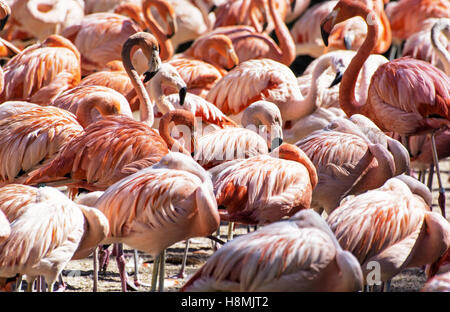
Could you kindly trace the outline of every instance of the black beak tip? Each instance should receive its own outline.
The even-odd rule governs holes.
[[[193,152],[191,152],[191,157],[194,157],[195,153]]]
[[[333,81],[330,85],[329,88],[331,88],[340,83],[342,79],[343,75],[341,72],[337,72],[335,77]]]
[[[174,36],[175,32],[170,32],[172,33],[167,34],[167,38],[170,39]]]
[[[208,13],[214,12],[216,10],[217,6],[218,5],[213,4],[215,5],[211,5],[213,6],[209,9]]]
[[[144,77],[144,78],[143,82],[145,83],[149,81],[154,77],[157,72],[158,71],[151,71],[153,72],[147,71],[143,73]]]
[[[180,104],[181,106],[184,105],[185,99],[187,93],[187,89],[186,87],[182,87],[179,91]]]

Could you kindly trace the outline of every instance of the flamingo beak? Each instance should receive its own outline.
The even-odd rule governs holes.
[[[170,14],[167,18],[168,28],[167,38],[170,39],[173,37],[177,30],[177,26],[175,21]]]
[[[9,15],[6,15],[6,17],[0,20],[0,30],[4,30],[3,29],[5,26],[9,18]]]
[[[331,88],[340,83],[342,79],[343,75],[342,72],[338,71],[336,74],[335,78],[334,79],[330,85],[329,88]]]
[[[186,87],[182,87],[179,91],[179,102],[181,106],[184,105],[185,99],[187,93],[187,89]]]
[[[282,145],[283,141],[283,139],[279,137],[275,138],[274,138],[271,143],[270,151],[268,152],[270,152],[276,149],[277,148]]]
[[[330,32],[325,31],[325,30],[323,26],[323,23],[321,26],[321,35],[325,46],[328,47],[328,40],[330,33]]]
[[[149,81],[154,77],[157,72],[158,71],[147,71],[143,73],[144,77],[144,78],[143,82],[145,83]]]
[[[208,13],[214,12],[216,10],[217,6],[217,5],[214,4],[209,10]]]

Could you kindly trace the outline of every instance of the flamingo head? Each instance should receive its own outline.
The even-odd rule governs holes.
[[[357,1],[351,0],[340,0],[336,5],[329,15],[322,20],[321,25],[321,34],[324,43],[327,47],[329,42],[328,40],[329,36],[335,25],[347,20],[353,17],[358,16],[362,17],[365,20],[372,11],[367,8],[363,3]]]

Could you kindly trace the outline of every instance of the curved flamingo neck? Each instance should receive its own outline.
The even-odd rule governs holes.
[[[278,12],[275,5],[275,0],[269,0],[269,11],[272,18],[274,22],[275,28],[275,32],[279,42],[279,47],[280,51],[276,51],[278,55],[277,54],[278,61],[288,66],[293,62],[296,56],[296,52],[295,43],[291,35],[289,30]]]
[[[124,43],[122,51],[122,59],[124,67],[139,98],[140,104],[140,120],[144,122],[150,126],[152,126],[154,121],[154,117],[153,106],[151,102],[148,94],[145,89],[144,85],[139,76],[131,61],[131,51],[134,46],[140,45],[142,50],[150,48],[145,44],[145,40],[139,37],[131,37]]]
[[[162,27],[158,23],[154,17],[151,11],[151,6],[155,5],[152,0],[143,1],[143,15],[146,23],[151,32],[157,39],[160,45],[161,51],[160,55],[162,60],[167,60],[171,58],[174,53],[174,49],[171,41]]]
[[[363,9],[361,8],[356,16],[360,16],[363,18],[367,25],[368,30],[367,35],[363,43],[351,61],[343,76],[339,91],[339,104],[349,118],[352,114],[363,114],[364,103],[360,103],[356,100],[355,91],[358,75],[365,62],[370,55],[377,43],[378,39],[378,30],[375,23],[367,23],[366,17],[375,14],[374,12],[367,8]]]
[[[180,152],[185,154],[191,156],[191,152],[187,151],[185,147],[173,138],[170,134],[170,125],[173,121],[177,125],[184,125],[190,128],[191,142],[195,141],[194,134],[195,118],[192,113],[188,111],[179,109],[175,109],[163,115],[160,121],[159,128],[159,133],[166,143],[169,149],[170,150]],[[194,147],[192,145],[192,152]]]

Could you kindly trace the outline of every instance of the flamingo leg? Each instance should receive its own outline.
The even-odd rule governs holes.
[[[185,278],[185,274],[184,273],[186,265],[187,259],[188,250],[189,250],[190,241],[188,238],[185,242],[185,247],[183,255],[181,267],[179,273],[174,277],[183,279]]]
[[[159,268],[160,256],[159,254],[154,260],[152,274],[152,279],[151,290],[153,293],[156,289],[157,280],[157,276],[159,272]]]
[[[435,131],[433,131],[432,135],[431,133],[432,151],[434,163],[436,169],[436,173],[438,182],[439,190],[439,196],[438,201],[441,212],[443,217],[446,218],[445,209],[445,190],[443,186],[440,174],[439,163],[438,155],[435,140]]]
[[[128,275],[125,268],[126,264],[123,252],[123,245],[121,244],[115,244],[114,246],[116,249],[116,260],[121,280],[122,290],[122,291],[126,292],[128,288],[129,288],[136,291],[138,290],[134,284],[128,282]]]
[[[108,248],[110,246],[108,245],[103,245],[99,252],[99,263],[100,269],[103,274],[105,273],[109,262],[109,258],[111,254],[111,253]]]
[[[227,241],[231,241],[233,238],[233,233],[234,235],[233,231],[234,227],[234,222],[229,222],[228,227],[228,232]]]
[[[97,292],[98,290],[98,265],[99,267],[98,260],[99,260],[98,257],[99,255],[98,248],[99,250],[98,246],[94,249],[93,258],[93,292]]]
[[[391,280],[389,280],[384,283],[383,284],[383,292],[390,292],[391,286]]]
[[[21,291],[23,276],[22,274],[19,274],[16,280],[16,284],[15,291],[17,292],[21,292]]]
[[[166,250],[163,250],[160,256],[161,258],[160,262],[159,277],[159,286],[158,290],[159,292],[163,292],[164,291],[164,287],[165,269],[165,264]]]
[[[138,250],[136,249],[134,249],[134,255],[133,253],[134,263],[134,267],[135,271],[134,276],[134,283],[136,287],[143,286],[148,287],[151,285],[141,282],[139,279],[139,259]]]

